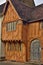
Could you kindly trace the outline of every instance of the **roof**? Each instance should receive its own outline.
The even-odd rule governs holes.
[[[27,20],[29,19],[30,21],[31,17],[31,9],[33,9],[29,6],[30,7],[27,6],[23,3],[17,0],[15,1],[16,0],[11,0],[11,2],[13,6],[16,10],[21,18],[26,21]]]
[[[43,18],[43,4],[38,6],[34,6],[34,7],[27,6],[23,3],[17,0],[7,0],[8,2],[7,3],[9,2],[12,6],[13,4],[13,8],[15,8],[17,12],[22,19],[23,20],[27,23],[34,22],[38,20],[42,20]],[[8,4],[6,6],[6,10],[8,5]]]
[[[4,11],[5,3],[1,5],[0,6],[0,15],[3,15]]]
[[[32,8],[32,10],[31,14],[32,20],[30,21],[34,21],[32,22],[39,20],[43,20],[43,4],[40,5]]]
[[[34,0],[18,0],[26,4],[27,5],[32,7],[35,6]]]

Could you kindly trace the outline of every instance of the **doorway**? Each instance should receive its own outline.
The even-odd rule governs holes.
[[[40,58],[40,52],[41,54],[40,49],[40,41],[36,39],[32,41],[31,44],[31,60],[37,61],[38,60],[39,62]]]

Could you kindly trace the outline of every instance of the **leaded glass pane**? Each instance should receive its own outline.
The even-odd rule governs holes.
[[[16,30],[16,22],[14,22],[14,30]]]
[[[31,47],[31,60],[39,60],[40,58],[40,44],[39,40],[34,40],[33,42],[32,40]]]
[[[11,31],[11,23],[9,23],[9,31]]]
[[[12,22],[11,25],[11,31],[13,31],[13,26],[14,22]]]

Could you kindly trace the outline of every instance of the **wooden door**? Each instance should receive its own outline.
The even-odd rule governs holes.
[[[40,44],[39,40],[35,39],[37,40],[33,40],[31,43],[31,60],[37,60],[35,61],[40,60]]]

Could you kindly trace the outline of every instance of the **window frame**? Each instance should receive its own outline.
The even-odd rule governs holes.
[[[11,31],[15,31],[17,26],[17,22],[8,22],[6,25],[6,31],[10,32]]]

